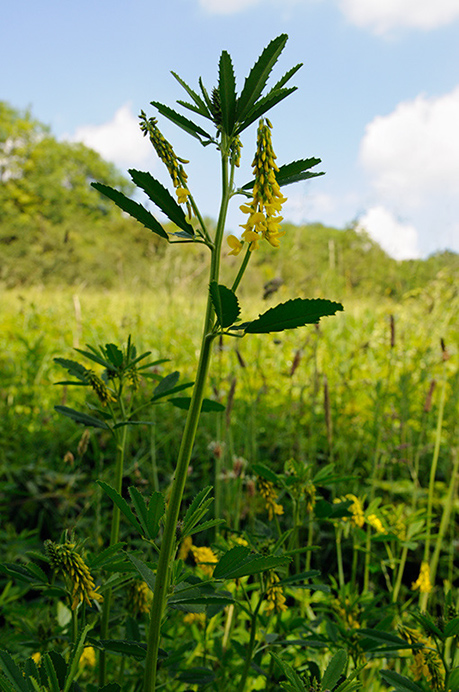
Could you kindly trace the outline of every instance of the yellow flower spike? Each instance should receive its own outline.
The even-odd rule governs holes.
[[[218,561],[217,557],[212,550],[208,547],[200,547],[192,546],[191,550],[197,566],[201,569],[204,574],[211,577]]]
[[[275,248],[280,247],[279,239],[283,234],[279,233],[279,224],[283,219],[274,215],[281,211],[282,204],[287,200],[282,195],[274,173],[279,170],[275,161],[276,157],[273,150],[271,140],[271,125],[268,120],[260,119],[257,135],[257,149],[252,164],[255,181],[252,193],[252,203],[243,205],[240,208],[243,213],[249,214],[248,222],[242,226],[246,232],[255,232],[260,234]],[[259,237],[250,239],[243,234],[243,239],[252,243],[250,250],[257,249]]]
[[[368,523],[378,532],[376,533],[384,534],[388,533],[387,532],[383,525],[381,521],[375,514],[370,514],[367,518]]]
[[[77,552],[73,543],[56,544],[49,540],[45,541],[45,548],[53,568],[57,571],[63,573],[67,586],[72,598],[71,609],[75,610],[80,602],[85,602],[91,606],[91,600],[103,601],[102,595],[98,593],[88,567],[79,553]]]
[[[230,255],[237,255],[241,252],[243,245],[239,239],[235,236],[230,234],[227,238],[227,242],[231,249],[231,251],[227,254]]]
[[[79,662],[79,668],[83,668],[87,666],[94,668],[96,664],[96,658],[95,651],[93,647],[85,647],[80,657]]]
[[[420,589],[420,593],[430,593],[433,588],[432,584],[430,580],[430,567],[428,562],[423,561],[421,565],[420,572],[417,580],[412,583],[412,590]]]
[[[188,197],[191,193],[186,189],[182,187],[177,187],[176,190],[177,199],[179,204],[182,204],[187,202]]]

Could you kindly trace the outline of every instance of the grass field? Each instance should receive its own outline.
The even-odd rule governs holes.
[[[348,655],[347,672],[367,664],[357,678],[369,692],[389,689],[391,680],[380,676],[381,668],[409,677],[414,690],[453,689],[458,622],[457,466],[459,393],[458,344],[458,293],[454,283],[439,276],[435,282],[395,303],[387,299],[345,300],[345,311],[314,326],[263,337],[226,338],[215,347],[207,396],[226,405],[225,413],[203,413],[185,496],[186,504],[205,486],[214,485],[215,500],[211,512],[227,522],[193,537],[197,547],[211,547],[217,557],[237,539],[260,551],[288,549],[292,558],[291,567],[278,573],[287,582],[277,590],[261,576],[234,582],[225,588],[252,605],[240,609],[229,606],[193,613],[173,610],[164,630],[169,657],[163,667],[163,690],[236,690],[233,681],[243,674],[245,650],[254,647],[246,689],[277,690],[280,672],[268,652],[281,652],[286,662],[314,677],[315,665],[323,671],[333,652],[344,650]],[[83,427],[53,411],[59,403],[82,409],[88,390],[54,385],[65,376],[53,357],[80,359],[72,348],[109,343],[125,344],[129,334],[139,350],[170,361],[159,366],[160,375],[179,370],[183,381],[190,381],[196,368],[202,312],[200,299],[181,286],[154,295],[144,292],[27,289],[4,292],[1,297],[0,368],[2,379],[0,410],[1,537],[5,563],[28,564],[31,550],[43,552],[43,540],[59,541],[62,531],[71,528],[95,555],[106,545],[110,503],[93,482],[98,477],[110,483],[115,452],[114,443],[104,430],[91,429],[88,439]],[[20,657],[54,649],[65,651],[69,637],[65,597],[38,590],[6,573],[3,578],[1,647]],[[148,495],[154,489],[167,492],[173,473],[185,412],[164,404],[147,409],[154,426],[133,426],[128,431],[123,488],[133,484]],[[125,599],[126,582],[119,581],[113,626],[113,639],[142,640],[146,615]],[[125,675],[125,690],[137,689],[139,658],[112,656],[109,679]],[[423,561],[430,564],[434,590],[426,595],[413,588]],[[419,620],[418,604],[432,618],[442,617],[443,639]],[[250,616],[262,591],[265,596],[253,642]],[[141,545],[125,522],[121,538],[137,551]],[[267,306],[253,297],[244,303],[252,318]],[[204,567],[184,553],[185,566],[202,579]],[[90,661],[81,670],[80,682],[94,683]],[[438,653],[441,662],[419,657],[423,646]],[[368,637],[372,628],[400,641]],[[263,478],[275,491],[275,500],[263,492]],[[444,635],[445,622],[452,622],[451,637]],[[292,575],[310,573],[300,584]],[[108,573],[95,570],[100,584]],[[139,392],[148,399],[148,381]],[[419,632],[410,641],[406,628]],[[94,607],[86,616],[95,619]]]

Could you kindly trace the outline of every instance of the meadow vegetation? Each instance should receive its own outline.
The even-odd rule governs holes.
[[[299,228],[285,222],[281,249],[258,248],[238,291],[244,321],[299,296],[342,301],[345,310],[303,328],[237,337],[215,331],[202,414],[192,450],[176,532],[177,559],[172,562],[167,616],[163,621],[156,688],[173,692],[208,691],[371,692],[457,692],[459,685],[458,499],[459,325],[458,255],[443,252],[426,260],[394,262],[365,233],[313,224]],[[187,412],[187,386],[195,380],[208,284],[207,247],[173,248],[102,200],[86,183],[92,178],[130,193],[130,185],[94,154],[75,148],[77,177],[63,185],[74,189],[61,216],[46,197],[60,179],[61,145],[28,114],[20,114],[3,103],[4,143],[22,126],[14,161],[41,161],[48,146],[58,170],[47,186],[37,184],[44,178],[3,173],[5,203],[0,214],[1,329],[0,334],[0,539],[3,547],[0,570],[0,689],[7,691],[142,691],[152,596],[164,530],[163,512],[170,503]],[[223,252],[220,282],[230,286],[239,261]],[[203,225],[212,234],[218,225],[206,219]]]

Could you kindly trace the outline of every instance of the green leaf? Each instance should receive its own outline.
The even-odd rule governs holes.
[[[321,159],[312,157],[307,159],[298,160],[281,166],[276,174],[276,179],[280,187],[300,181],[319,176],[324,175],[324,172],[310,172],[309,169],[321,163]]]
[[[94,640],[95,645],[113,653],[117,653],[126,656],[131,656],[142,661],[146,656],[146,645],[139,642],[126,640]],[[105,691],[105,687],[101,688]]]
[[[262,53],[253,67],[245,81],[243,89],[237,102],[237,120],[241,123],[260,96],[265,86],[273,67],[277,61],[288,39],[287,34],[282,34],[271,41]]]
[[[209,290],[213,306],[219,323],[222,328],[230,327],[236,320],[240,313],[239,303],[235,293],[225,286],[214,281],[212,281],[209,286]]]
[[[332,690],[337,684],[344,671],[347,661],[347,655],[346,651],[341,649],[342,650],[337,651],[330,661],[326,669],[321,682],[322,688]]]
[[[152,101],[151,103],[162,115],[166,117],[186,132],[199,140],[203,145],[204,143],[203,139],[209,141],[213,138],[204,130],[192,121],[186,118],[169,107],[156,101]]]
[[[35,583],[37,580],[37,576],[30,570],[28,564],[27,566],[18,564],[10,563],[4,563],[0,565],[0,571],[9,576],[22,582],[29,583]]]
[[[287,686],[285,683],[281,683],[285,689],[294,692],[306,692],[306,688],[302,681],[300,677],[296,672],[291,665],[284,661],[277,655],[271,652],[270,653],[271,657],[275,660],[285,676],[292,684]]]
[[[447,623],[444,629],[444,633],[445,637],[449,637],[458,635],[459,633],[459,617],[456,617]]]
[[[27,679],[23,676],[22,672],[9,653],[0,650],[0,661],[2,672],[11,684],[11,689],[17,692],[29,692],[33,689]]]
[[[339,303],[324,299],[308,299],[296,298],[280,304],[260,315],[257,319],[250,322],[238,325],[233,328],[242,329],[247,333],[267,333],[300,327],[309,324],[317,324],[322,316],[334,315],[338,311],[343,311],[343,306]]]
[[[276,174],[276,180],[280,186],[284,186],[293,183],[322,175],[325,173],[321,172],[310,172],[308,169],[316,165],[321,162],[321,159],[315,158],[310,158],[292,162],[281,166]],[[252,190],[255,183],[255,179],[253,179],[240,188],[242,190]]]
[[[405,677],[397,673],[392,671],[382,670],[380,674],[383,679],[389,684],[394,685],[396,692],[424,692],[423,689],[416,684]]]
[[[123,364],[124,358],[123,354],[119,347],[114,344],[110,343],[105,345],[105,350],[107,357],[110,361],[116,368],[120,368]]]
[[[180,377],[180,373],[178,371],[174,371],[163,378],[156,387],[153,392],[153,399],[160,398],[158,397],[164,396],[174,388],[178,381]]]
[[[195,111],[205,117],[212,120],[212,116],[210,112],[205,103],[197,93],[189,87],[179,75],[172,71],[171,73],[174,77],[185,90],[195,103]],[[182,101],[178,101],[181,105],[185,105]],[[185,106],[189,108],[189,104]]]
[[[207,530],[207,529],[212,528],[216,526],[219,526],[227,522],[223,519],[214,519],[204,522],[200,523],[192,529],[188,530],[187,535],[188,536],[194,535],[196,533]]]
[[[142,527],[140,525],[132,511],[127,503],[117,491],[109,485],[103,481],[97,479],[96,483],[100,486],[118,507],[132,526],[136,529],[140,535],[143,535]]]
[[[134,183],[139,187],[145,191],[148,196],[172,222],[192,237],[194,236],[194,231],[192,227],[186,220],[183,209],[172,196],[166,188],[148,172],[144,172],[133,169],[129,169],[129,173]]]
[[[257,463],[251,465],[251,469],[255,474],[264,479],[276,485],[280,484],[279,483],[279,478],[277,474],[268,467],[263,464]]]
[[[87,376],[87,370],[84,366],[77,362],[72,360],[57,357],[52,360],[58,364],[65,368],[71,375],[76,377],[80,380],[85,384],[87,384],[86,380]]]
[[[125,542],[120,542],[115,544],[104,549],[100,554],[89,560],[89,567],[92,569],[99,569],[113,562],[113,557],[119,558],[119,553],[125,544]]]
[[[204,686],[208,685],[215,680],[216,676],[214,672],[210,669],[200,666],[195,667],[187,669],[187,670],[179,674],[178,679],[188,685],[192,684],[194,685],[198,685],[199,689]]]
[[[358,636],[365,637],[375,641],[380,644],[384,644],[386,649],[389,644],[390,648],[398,650],[401,649],[411,649],[412,647],[408,642],[394,634],[380,630],[363,628],[358,630]]]
[[[74,680],[77,676],[79,667],[79,662],[84,649],[84,645],[87,634],[93,626],[92,624],[87,624],[82,631],[78,639],[72,650],[68,665],[68,670],[63,691],[64,692],[69,692]]]
[[[216,566],[213,575],[214,579],[234,579],[250,575],[256,574],[288,564],[291,559],[286,557],[266,556],[267,557],[251,553],[250,548],[243,546],[235,546],[222,556]]]
[[[193,528],[198,524],[208,511],[210,506],[213,502],[213,498],[209,496],[212,491],[212,486],[207,486],[200,491],[194,498],[185,515],[182,528],[182,537],[186,537]]]
[[[70,418],[76,422],[84,425],[88,427],[92,427],[110,430],[110,428],[105,422],[87,414],[75,410],[66,406],[56,405],[54,408],[56,411]]]
[[[284,76],[274,85],[273,90],[273,91],[281,89],[291,78],[303,65],[303,63],[299,63],[286,72]]]
[[[134,201],[115,189],[103,184],[94,182],[90,185],[115,202],[117,206],[144,225],[148,229],[152,231],[161,237],[169,241],[168,234],[154,216],[140,204]]]
[[[245,129],[251,125],[254,121],[258,119],[280,102],[292,93],[297,90],[297,87],[291,87],[278,90],[273,90],[268,94],[257,102],[244,121],[236,130],[236,134],[240,134]]]
[[[187,382],[189,383],[184,383],[163,391],[158,394],[154,394],[154,395],[150,401],[153,403],[164,397],[169,396],[172,394],[180,392],[193,386],[194,382]]]
[[[203,399],[201,408],[201,412],[221,412],[225,410],[225,406],[222,404],[213,400]],[[185,410],[189,409],[191,401],[191,397],[176,397],[169,399],[169,402],[178,408]]]
[[[147,505],[145,500],[143,496],[138,489],[134,486],[130,486],[128,489],[132,502],[134,506],[137,517],[142,527],[143,531],[143,535],[148,536],[147,513]]]
[[[459,666],[450,671],[450,673],[448,677],[447,692],[459,692]]]
[[[230,55],[227,51],[222,51],[219,63],[219,90],[223,130],[230,138],[233,132],[236,114],[236,85],[233,67]]]
[[[131,554],[127,554],[127,556],[134,566],[142,578],[148,585],[152,592],[154,591],[156,576],[154,572],[142,561],[137,558]]]
[[[60,692],[61,688],[54,665],[48,653],[46,653],[42,658],[40,662],[41,666],[45,670],[47,677],[47,681],[49,688],[49,692]]]
[[[149,500],[147,516],[147,526],[148,532],[147,534],[152,541],[157,537],[159,530],[160,522],[165,512],[166,507],[164,497],[160,492],[154,490]]]

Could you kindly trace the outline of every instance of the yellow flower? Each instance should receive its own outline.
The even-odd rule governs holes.
[[[91,667],[95,667],[96,663],[96,658],[95,651],[93,647],[85,647],[80,657],[79,662],[79,666],[83,668],[87,666]]]
[[[153,597],[153,593],[146,583],[140,579],[135,579],[129,586],[127,594],[127,607],[134,615],[141,614],[147,614],[150,610],[151,602]]]
[[[178,552],[178,559],[185,561],[192,547],[192,540],[191,536],[188,536],[183,539]]]
[[[266,502],[266,508],[268,511],[268,519],[271,520],[273,519],[275,515],[282,515],[284,511],[283,507],[275,501],[278,494],[275,489],[273,483],[264,479],[259,476],[258,483],[260,493]]]
[[[387,532],[383,525],[381,521],[375,514],[372,514],[367,517],[368,524],[369,523],[378,533],[382,534],[386,534]]]
[[[200,627],[204,627],[206,622],[206,613],[187,613],[183,618],[183,622],[186,624],[196,624]]]
[[[194,558],[197,565],[206,575],[211,577],[218,561],[217,557],[209,547],[200,547],[192,546],[191,549]]]
[[[430,580],[430,567],[428,562],[423,561],[421,565],[420,572],[417,580],[412,583],[412,590],[419,589],[421,593],[429,593],[432,591],[433,587]]]
[[[351,523],[359,528],[363,527],[364,523],[364,515],[362,502],[356,496],[351,494],[347,494],[344,498],[353,501],[349,508],[352,513]]]
[[[286,601],[282,587],[278,585],[279,578],[274,571],[269,570],[267,580],[266,599],[268,602],[266,609],[266,614],[270,615],[274,612],[280,613],[287,610]]]
[[[243,245],[239,239],[235,236],[230,234],[227,238],[228,245],[232,248],[230,252],[227,254],[232,255],[238,255],[242,249]]]
[[[76,551],[74,543],[67,542],[60,545],[48,540],[45,543],[45,548],[53,568],[63,574],[68,588],[71,593],[71,607],[74,611],[80,602],[85,602],[91,606],[91,600],[103,601],[102,595],[97,592],[98,587],[95,587],[94,581],[87,565],[81,555]]]
[[[34,652],[31,657],[36,664],[38,664],[41,658],[41,653],[39,652]]]
[[[282,205],[288,200],[281,193],[275,174],[279,170],[275,161],[276,157],[273,150],[271,140],[271,131],[272,126],[269,120],[259,120],[257,135],[257,148],[252,165],[255,181],[252,193],[252,203],[241,205],[240,210],[249,215],[247,223],[241,226],[245,229],[242,238],[247,242],[251,243],[250,250],[257,249],[259,238],[265,238],[273,248],[278,248],[280,244],[279,238],[285,233],[279,231],[279,225],[283,218],[275,215],[281,211]]]
[[[190,194],[190,192],[186,189],[182,187],[177,187],[176,190],[177,199],[179,204],[187,203],[187,199]]]

